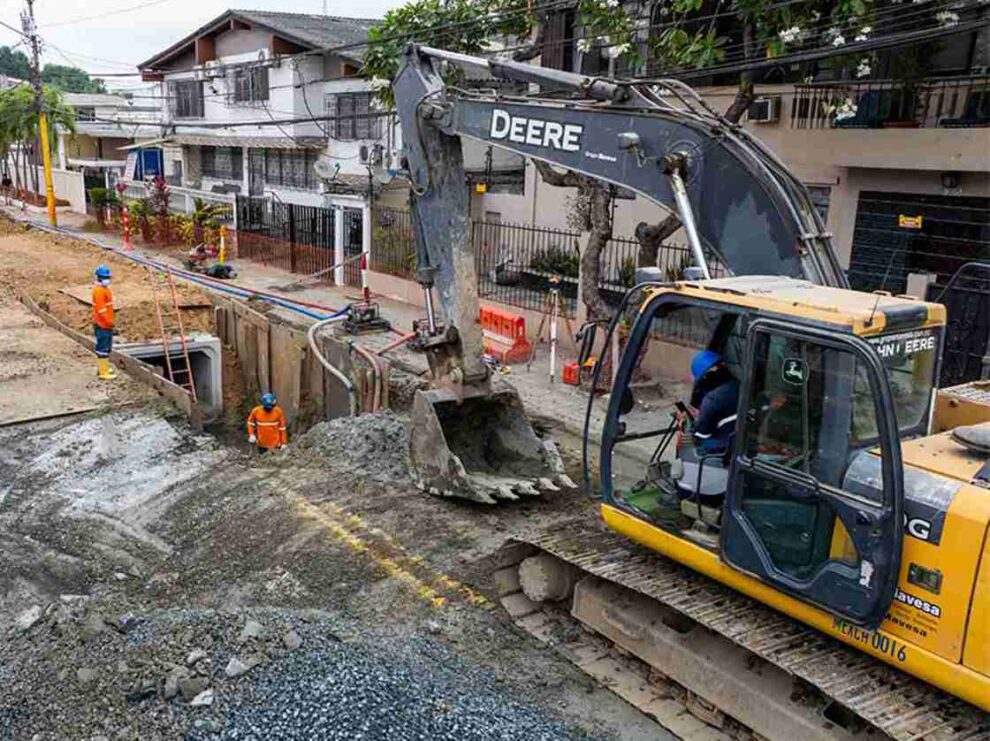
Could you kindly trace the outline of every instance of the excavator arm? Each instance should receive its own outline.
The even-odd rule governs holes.
[[[427,294],[428,327],[420,332],[418,345],[427,352],[436,387],[434,399],[420,398],[414,406],[412,459],[424,482],[437,491],[458,492],[465,457],[485,460],[490,480],[501,479],[501,492],[518,490],[498,450],[519,454],[518,439],[525,438],[523,459],[535,465],[538,442],[524,419],[500,417],[489,407],[485,412],[514,432],[478,429],[469,456],[451,453],[453,418],[473,415],[464,406],[471,398],[489,403],[494,396],[483,355],[476,273],[468,229],[468,202],[461,141],[462,136],[627,188],[680,215],[696,265],[706,279],[716,274],[798,276],[822,285],[847,286],[827,234],[804,188],[763,145],[710,109],[692,89],[675,79],[653,87],[615,82],[522,64],[483,59],[411,44],[392,86],[404,142],[404,166],[409,171],[420,277]],[[447,86],[442,77],[442,64],[484,69],[497,78],[540,85],[543,90],[568,92],[568,98],[533,95],[517,97]],[[506,402],[494,408],[523,410],[513,390],[500,390]],[[435,316],[432,289],[438,294],[440,320]],[[456,405],[456,412],[440,413],[439,404]],[[548,463],[558,470],[559,458],[553,450]],[[429,428],[431,436],[416,436],[417,426]]]

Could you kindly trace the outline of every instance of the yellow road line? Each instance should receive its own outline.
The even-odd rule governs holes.
[[[322,502],[317,506],[299,495],[286,495],[302,516],[318,523],[355,552],[370,557],[379,568],[403,582],[421,599],[438,607],[446,606],[448,599],[444,592],[458,596],[477,606],[490,606],[489,600],[463,583],[444,574],[432,570],[421,556],[410,556],[402,545],[386,532],[376,527],[372,528],[360,517],[331,502]],[[427,572],[427,579],[421,579],[411,569]],[[398,555],[389,555],[386,550],[396,551]]]

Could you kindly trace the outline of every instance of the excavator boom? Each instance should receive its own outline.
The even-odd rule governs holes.
[[[630,189],[680,215],[697,265],[707,278],[716,273],[799,276],[816,283],[844,287],[846,283],[824,228],[803,187],[761,144],[708,108],[692,89],[675,80],[651,89],[517,63],[489,60],[413,45],[409,46],[393,84],[395,103],[404,134],[404,163],[412,184],[411,208],[415,229],[420,280],[426,291],[429,317],[415,344],[428,354],[435,388],[421,393],[414,404],[411,458],[422,485],[435,492],[488,502],[570,484],[553,444],[539,440],[528,423],[517,395],[507,384],[494,384],[484,363],[474,258],[469,242],[467,193],[461,139],[472,139]],[[444,63],[481,68],[500,78],[572,92],[567,99],[532,96],[513,98],[491,92],[458,90],[445,84],[440,72]]]

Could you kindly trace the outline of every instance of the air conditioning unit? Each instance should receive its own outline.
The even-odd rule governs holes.
[[[774,122],[778,121],[780,116],[781,97],[759,97],[752,102],[748,110],[747,117],[749,121],[764,123]]]
[[[382,165],[383,159],[383,148],[380,142],[372,145],[362,144],[359,149],[359,159],[362,164],[370,164],[374,166]]]
[[[194,80],[201,82],[209,79],[206,69],[202,67],[194,68],[193,73]]]
[[[217,60],[210,60],[205,63],[203,67],[206,79],[224,78],[225,72],[223,65]]]

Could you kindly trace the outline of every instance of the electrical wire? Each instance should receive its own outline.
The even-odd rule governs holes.
[[[52,23],[41,24],[38,28],[50,28],[81,23],[99,19],[110,16],[115,16],[168,2],[170,0],[151,0],[136,5],[118,9],[106,11],[101,13]]]

